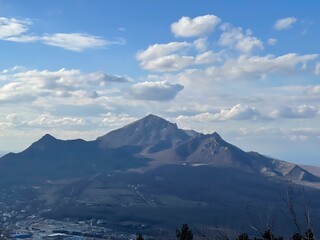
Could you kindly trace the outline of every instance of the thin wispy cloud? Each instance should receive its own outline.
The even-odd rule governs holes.
[[[288,17],[286,18],[280,19],[275,22],[274,27],[277,30],[284,30],[292,27],[294,23],[296,23],[298,19],[294,17]]]
[[[45,33],[41,35],[30,33],[30,27],[34,23],[30,20],[21,20],[13,18],[0,17],[0,40],[24,43],[36,42],[48,45],[62,48],[67,50],[79,52],[83,51],[87,49],[103,48],[107,46],[114,45],[123,45],[127,42],[122,38],[117,38],[113,41],[109,40],[106,40],[101,37],[92,35],[85,33],[59,33],[49,34]]]

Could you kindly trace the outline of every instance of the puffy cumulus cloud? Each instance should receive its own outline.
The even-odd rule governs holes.
[[[289,107],[284,107],[278,110],[276,110],[271,113],[271,117],[276,118],[315,118],[319,113],[319,109],[313,106],[303,105],[293,108]]]
[[[172,72],[176,71],[181,70],[193,64],[194,64],[194,57],[190,56],[180,56],[176,54],[172,54],[174,55],[169,55],[157,58],[147,61],[142,61],[140,65],[143,69],[147,70],[163,72]]]
[[[0,39],[6,40],[10,40],[11,37],[17,36],[21,35],[29,30],[29,25],[31,25],[33,23],[29,20],[19,20],[14,18],[10,18],[0,17]]]
[[[192,19],[189,17],[184,17],[180,18],[178,22],[175,22],[171,24],[171,30],[173,34],[177,37],[194,37],[205,36],[209,34],[214,31],[214,28],[219,24],[221,20],[217,16],[213,15],[205,15],[203,16],[199,16]]]
[[[155,44],[150,46],[145,50],[137,53],[136,58],[140,61],[140,65],[143,69],[152,71],[165,72],[172,72],[179,71],[183,69],[187,68],[193,65],[208,64],[213,62],[220,61],[220,53],[216,53],[212,51],[204,51],[207,47],[207,40],[203,38],[198,39],[192,43],[184,42],[172,42],[165,44]],[[192,50],[196,50],[198,53],[191,55],[187,55],[187,53]]]
[[[100,48],[111,45],[124,45],[126,41],[122,38],[118,38],[113,41],[109,41],[101,38],[101,37],[88,34],[84,33],[59,33],[49,34],[45,33],[41,35],[29,34],[29,27],[34,23],[29,20],[21,20],[13,18],[0,17],[0,39],[3,40],[23,43],[30,42],[40,42],[47,45],[58,47],[68,50],[75,51],[79,52],[87,49],[96,48]]]
[[[10,113],[5,116],[5,118],[0,120],[0,130],[7,130],[13,128],[14,128],[23,124],[22,119],[18,114],[14,113]]]
[[[136,56],[137,60],[141,61],[145,61],[150,60],[169,55],[182,50],[185,50],[191,46],[191,44],[187,42],[169,42],[171,43],[163,44],[156,44],[149,46],[146,50],[140,51],[138,52]]]
[[[288,18],[279,19],[275,22],[274,27],[274,29],[278,30],[282,30],[290,28],[297,20],[297,18],[293,17],[286,17]]]
[[[63,117],[59,117],[53,116],[49,113],[46,113],[34,116],[28,117],[30,118],[21,117],[23,116],[16,113],[11,113],[6,116],[5,121],[1,122],[2,126],[8,128],[15,128],[32,129],[37,128],[35,129],[45,128],[68,127],[72,127],[83,126],[88,124],[88,121],[86,119],[77,117],[68,117],[70,116]],[[30,120],[31,117],[32,120]]]
[[[123,83],[132,81],[129,77],[116,75],[112,75],[101,72],[95,72],[87,74],[82,73],[80,70],[74,69],[69,70],[65,69],[61,69],[57,71],[41,70],[43,71],[35,70],[26,70],[22,68],[16,68],[11,70],[7,70],[0,72],[0,78],[2,81],[0,87],[0,102],[7,103],[28,102],[33,101],[39,98],[49,97],[47,96],[62,98],[69,97],[82,98],[98,98],[100,92],[103,96],[105,90],[105,86],[114,83]]]
[[[261,114],[260,113],[256,108],[247,106],[247,105],[238,104],[228,109],[223,109],[217,114],[218,120],[256,120],[259,118],[261,118]]]
[[[238,27],[233,27],[233,26],[229,24],[225,24],[220,28],[223,32],[220,37],[219,42],[220,45],[235,49],[243,53],[250,53],[254,50],[263,50],[264,48],[262,41],[256,37],[251,34],[253,34],[251,30],[247,30],[244,32],[242,28]]]
[[[29,102],[34,100],[38,97],[34,93],[27,90],[23,83],[15,82],[11,82],[13,83],[8,83],[1,87],[0,88],[0,103],[12,103]]]
[[[247,105],[238,104],[230,108],[221,109],[220,111],[216,113],[212,113],[208,112],[202,113],[196,115],[190,116],[181,115],[177,117],[177,121],[181,122],[186,121],[199,121],[204,122],[217,121],[238,120],[255,120],[262,119],[266,118],[261,115],[261,114],[256,108],[247,106]]]
[[[182,85],[178,84],[171,84],[166,81],[150,82],[146,81],[144,82],[138,83],[132,86],[129,93],[131,97],[141,100],[160,101],[167,101],[172,99],[175,98],[176,94],[184,88]]]
[[[35,119],[30,121],[26,122],[26,125],[36,127],[53,127],[76,126],[83,125],[87,124],[87,121],[85,119],[76,117],[66,117],[58,118],[47,113],[46,114],[42,114]]]
[[[195,57],[195,63],[198,64],[208,64],[216,62],[222,62],[221,53],[217,53],[210,50],[199,54]]]
[[[302,55],[291,53],[276,57],[271,55],[263,56],[249,56],[243,55],[235,59],[231,58],[224,61],[222,65],[214,66],[210,66],[205,69],[194,69],[186,71],[180,75],[187,81],[191,81],[191,79],[205,79],[219,81],[232,80],[236,80],[243,79],[241,80],[261,79],[266,77],[271,74],[280,74],[278,73],[289,74],[294,71],[298,71],[299,64],[303,64],[318,58],[318,54]]]
[[[110,127],[121,127],[137,120],[138,120],[138,118],[130,116],[130,115],[122,113],[121,114],[117,114],[109,112],[107,113],[102,115],[103,118],[100,125]]]

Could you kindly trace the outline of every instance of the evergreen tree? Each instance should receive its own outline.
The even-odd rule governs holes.
[[[191,230],[190,230],[188,225],[187,224],[183,224],[181,230],[176,230],[176,236],[178,240],[193,240],[193,234]]]
[[[307,240],[314,240],[314,236],[313,232],[310,228],[305,232],[305,236],[304,239]]]
[[[271,230],[270,229],[266,231],[265,231],[263,235],[262,234],[262,239],[269,240],[283,240],[283,237],[274,237],[274,236]]]
[[[236,240],[249,240],[248,234],[244,233],[243,233],[239,235],[238,236]]]
[[[299,233],[295,233],[292,237],[291,239],[294,240],[302,240],[303,238],[301,234]]]
[[[141,233],[138,233],[136,236],[136,240],[144,240],[144,239]]]
[[[263,239],[270,240],[274,240],[274,237],[271,231],[272,230],[267,230],[267,232],[266,230],[262,236]]]

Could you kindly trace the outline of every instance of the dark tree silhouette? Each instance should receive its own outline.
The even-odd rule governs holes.
[[[305,236],[304,239],[307,240],[314,240],[314,236],[313,232],[310,228],[305,232]]]
[[[181,230],[176,230],[176,236],[178,240],[193,240],[193,234],[191,230],[190,230],[188,225],[187,224],[183,224],[181,228]]]
[[[136,236],[136,240],[144,240],[144,239],[141,233],[138,233]]]
[[[295,233],[292,237],[291,239],[294,240],[302,240],[303,238],[301,234],[299,233]]]
[[[249,240],[248,234],[244,233],[243,233],[239,235],[238,236],[236,239],[237,240]]]
[[[266,230],[262,236],[262,239],[269,240],[283,240],[283,237],[274,237],[274,236],[271,230],[267,230],[267,232]]]

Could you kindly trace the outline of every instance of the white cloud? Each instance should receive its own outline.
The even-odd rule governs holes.
[[[179,51],[188,49],[191,45],[190,43],[184,42],[169,42],[171,43],[163,44],[156,44],[149,46],[146,50],[140,51],[137,53],[136,58],[140,61],[145,61],[150,60],[169,55],[175,53]]]
[[[13,127],[14,125],[11,123],[4,122],[0,122],[0,130],[3,131]]]
[[[268,44],[272,46],[276,44],[278,40],[274,38],[269,38],[268,40]]]
[[[8,41],[25,43],[30,42],[39,42],[43,43],[47,45],[58,47],[68,50],[80,52],[81,51],[92,48],[100,48],[111,45],[121,45],[125,44],[125,40],[122,38],[118,38],[114,41],[110,41],[103,39],[100,37],[84,33],[61,33],[47,34],[45,33],[41,35],[32,34],[28,34],[29,26],[33,24],[33,22],[29,20],[21,20],[13,18],[0,17],[0,39],[3,40]]]
[[[223,46],[236,49],[241,52],[244,53],[250,53],[254,50],[263,50],[264,48],[262,41],[256,37],[252,35],[252,31],[248,30],[244,33],[242,29],[242,28],[237,27],[239,28],[234,27],[229,24],[225,24],[220,28],[224,31],[223,32],[220,37],[219,42],[220,45]]]
[[[166,101],[171,100],[175,97],[177,93],[183,89],[183,86],[179,84],[172,84],[165,81],[152,82],[144,81],[146,82],[141,82],[136,84],[132,86],[129,93],[133,98],[141,100],[162,101]]]
[[[196,56],[195,61],[196,64],[209,64],[215,62],[221,62],[222,60],[219,53],[216,53],[212,51],[207,51],[205,52],[200,54]]]
[[[203,52],[207,50],[209,44],[208,43],[208,39],[206,38],[200,38],[198,39],[193,42],[194,46],[199,52]]]
[[[28,121],[26,124],[30,126],[43,127],[56,127],[69,126],[80,125],[84,125],[87,123],[85,119],[81,118],[73,117],[65,117],[59,118],[49,115],[51,114],[45,113],[47,114],[42,114],[39,116],[34,120]]]
[[[89,48],[98,48],[103,47],[107,45],[107,41],[104,40],[99,37],[93,36],[87,34],[75,33],[56,33],[56,34],[44,36],[42,39],[45,44],[49,45],[63,48],[68,50],[77,51],[82,51]]]
[[[76,69],[61,69],[57,71],[41,70],[43,71],[35,70],[28,70],[21,68],[15,68],[13,69],[0,72],[0,79],[2,79],[2,85],[0,85],[0,102],[5,103],[30,102],[42,98],[47,97],[62,98],[71,97],[85,99],[97,98],[106,94],[106,90],[105,86],[111,85],[113,83],[128,83],[132,81],[129,77],[107,74],[103,72],[94,72],[86,74]],[[76,100],[80,103],[80,99]]]
[[[138,52],[136,56],[140,62],[140,66],[144,69],[153,71],[168,72],[177,71],[194,64],[194,57],[190,56],[184,56],[179,54],[184,53],[190,48],[193,44],[186,42],[171,42],[166,44],[156,44],[149,46],[146,50]]]
[[[190,81],[194,83],[195,79],[212,81],[241,80],[263,79],[272,74],[292,74],[293,71],[299,71],[298,67],[300,63],[301,64],[307,63],[309,61],[315,60],[319,56],[316,54],[304,55],[300,55],[293,53],[288,54],[276,57],[271,55],[263,56],[250,56],[242,55],[235,59],[231,58],[224,61],[223,64],[210,66],[205,69],[195,69],[187,70],[179,75],[185,79],[182,81]]]
[[[18,36],[28,31],[29,27],[32,23],[30,20],[19,20],[14,18],[10,18],[0,17],[0,39],[6,39],[11,37]]]
[[[297,20],[297,18],[293,17],[288,17],[286,18],[280,19],[275,22],[274,27],[277,30],[282,30],[290,28]]]
[[[315,73],[316,75],[320,75],[320,63],[317,63],[315,67]]]
[[[135,121],[139,119],[123,113],[120,114],[117,114],[109,112],[107,113],[102,115],[103,118],[100,125],[102,126],[113,127],[123,127],[123,126]]]
[[[316,86],[311,86],[307,88],[306,93],[309,95],[320,95],[320,85],[314,85]]]
[[[140,66],[144,69],[147,70],[165,72],[171,72],[180,70],[185,68],[193,64],[194,64],[194,57],[190,56],[181,56],[174,54],[173,55],[169,55],[146,61],[141,62]]]
[[[16,36],[8,37],[4,39],[3,40],[15,42],[19,42],[23,43],[34,42],[40,40],[41,38],[37,36],[33,35],[18,35],[20,36]]]
[[[290,128],[268,127],[262,127],[256,128],[244,127],[239,129],[239,134],[243,136],[248,136],[261,137],[265,138],[270,136],[283,138],[288,139],[292,141],[303,141],[307,140],[311,138],[316,138],[320,136],[320,128]]]
[[[73,127],[86,125],[88,123],[85,119],[77,117],[59,117],[53,116],[49,113],[47,113],[41,114],[37,116],[33,116],[32,120],[25,119],[18,114],[16,113],[11,113],[6,116],[6,121],[0,123],[3,127],[12,128],[12,127],[17,128],[25,128],[23,129],[32,128],[44,128],[69,127]]]
[[[284,107],[278,110],[273,111],[270,115],[274,118],[314,118],[318,115],[319,111],[319,109],[313,106],[304,105],[300,105],[300,106],[294,108],[288,107]]]
[[[192,19],[188,17],[184,17],[180,18],[178,22],[175,22],[171,24],[171,28],[172,34],[173,32],[176,37],[194,37],[205,36],[209,34],[214,31],[214,29],[220,22],[221,21],[217,16],[213,15],[203,15],[205,16],[200,16]]]
[[[136,58],[140,61],[140,65],[143,69],[152,71],[165,72],[172,72],[181,70],[193,65],[208,64],[214,62],[221,61],[220,57],[220,53],[214,53],[213,51],[209,51],[203,52],[207,47],[207,40],[204,38],[200,38],[192,43],[184,42],[172,42],[165,44],[155,44],[150,46],[145,50],[137,53]],[[187,54],[190,49],[194,49],[201,53],[197,55],[193,56]]]
[[[183,122],[184,121],[199,121],[204,122],[217,121],[238,120],[253,120],[264,119],[264,118],[256,108],[247,106],[247,105],[238,104],[230,108],[221,109],[219,112],[215,113],[206,112],[191,116],[187,116],[181,115],[177,117],[177,121]]]
[[[29,102],[34,100],[38,97],[31,91],[28,91],[26,86],[22,83],[18,82],[12,82],[6,84],[0,88],[0,103],[10,103]]]
[[[253,107],[249,107],[246,105],[238,104],[229,109],[222,109],[218,115],[217,115],[219,120],[247,120],[252,119],[250,120],[255,120],[261,117],[261,115],[257,109]]]

